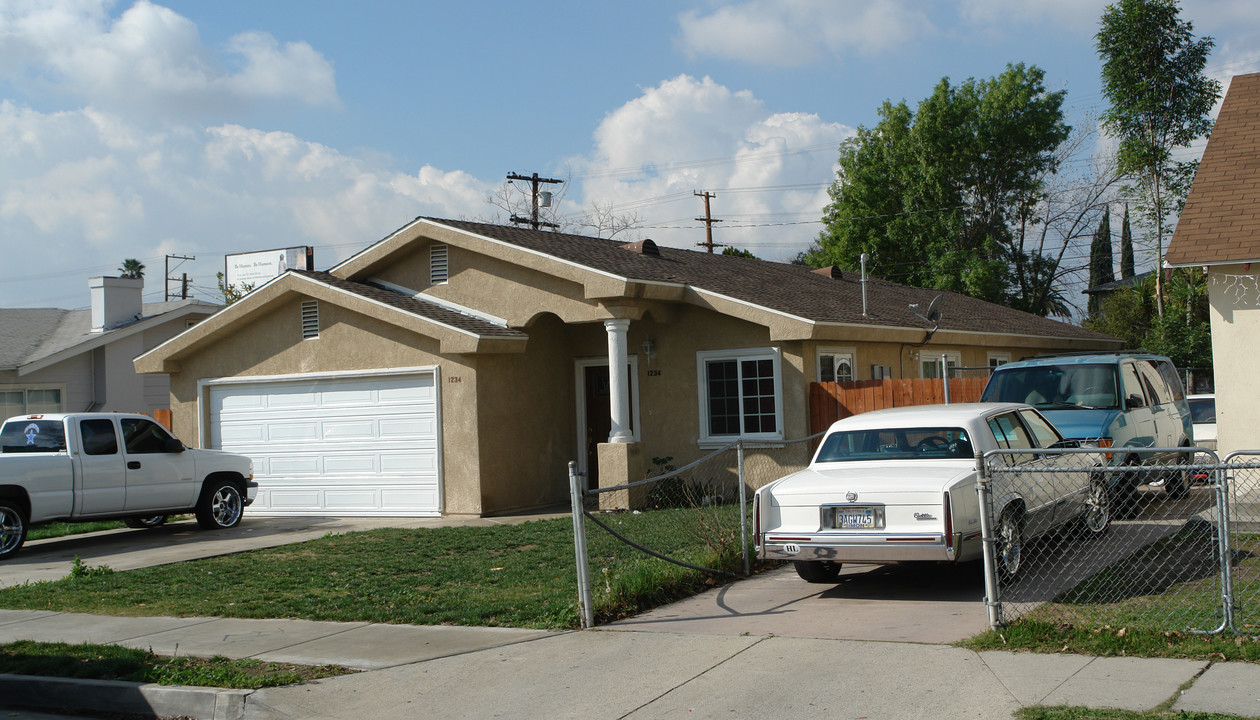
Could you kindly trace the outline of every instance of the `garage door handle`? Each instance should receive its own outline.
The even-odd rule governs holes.
[[[138,461],[129,461],[126,468],[135,470],[141,468],[141,463]]]

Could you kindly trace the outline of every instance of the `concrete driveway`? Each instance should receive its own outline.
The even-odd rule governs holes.
[[[988,629],[980,564],[968,563],[960,566],[914,565],[899,566],[845,565],[837,584],[811,584],[799,579],[790,565],[606,626],[610,629],[717,635],[771,635],[783,637],[941,643],[955,642]]]
[[[89,566],[106,565],[116,570],[126,570],[301,542],[323,536],[385,527],[404,528],[510,524],[557,516],[553,514],[523,515],[504,518],[424,518],[258,517],[246,514],[239,526],[224,530],[201,530],[191,517],[153,529],[119,529],[29,542],[13,557],[0,563],[0,587],[44,580],[57,580],[69,575],[75,556]]]

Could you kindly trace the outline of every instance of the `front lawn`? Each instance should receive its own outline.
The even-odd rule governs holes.
[[[94,567],[62,580],[0,589],[0,607],[124,615],[216,616],[563,629],[579,626],[572,522],[566,518],[511,525],[425,529],[386,529],[329,536],[308,542],[200,560],[119,572]],[[614,540],[588,522],[591,573],[598,622],[607,622],[718,584],[712,576],[655,559]],[[738,543],[733,557],[718,557],[703,539],[694,536],[684,510],[664,510],[601,516],[639,541],[708,568],[738,566]]]

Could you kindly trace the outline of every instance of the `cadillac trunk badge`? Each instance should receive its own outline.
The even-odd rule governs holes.
[[[845,494],[846,501],[851,503],[856,501],[858,498],[858,493],[850,491]]]

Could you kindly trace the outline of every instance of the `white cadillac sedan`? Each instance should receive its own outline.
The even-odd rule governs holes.
[[[863,413],[833,423],[808,467],[759,489],[754,500],[754,522],[759,558],[791,560],[799,576],[808,582],[834,582],[843,563],[956,562],[982,558],[980,511],[976,488],[978,455],[996,449],[1038,449],[1071,446],[1041,414],[1029,405],[1010,403],[969,403],[896,408]],[[1048,455],[1032,452],[1001,456],[1001,463],[1064,469],[1052,472],[999,474],[992,486],[998,571],[1009,578],[1019,571],[1024,541],[1076,520],[1090,533],[1104,533],[1110,521],[1107,487],[1104,481],[1091,479],[1088,455]]]

